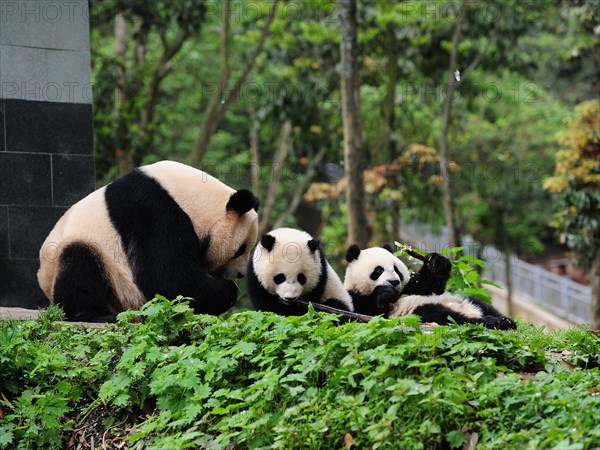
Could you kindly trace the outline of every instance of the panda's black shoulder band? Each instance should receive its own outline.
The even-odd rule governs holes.
[[[251,191],[244,189],[240,189],[232,194],[226,206],[226,210],[236,212],[240,216],[252,209],[258,210],[259,201],[258,200]]]

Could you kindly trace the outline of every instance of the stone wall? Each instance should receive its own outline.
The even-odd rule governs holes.
[[[0,305],[34,308],[47,303],[37,284],[36,273],[39,266],[38,253],[45,238],[58,219],[68,207],[94,189],[94,167],[92,141],[92,98],[89,35],[88,0],[0,0]]]

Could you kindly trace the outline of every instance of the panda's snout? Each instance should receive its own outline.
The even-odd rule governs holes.
[[[244,278],[244,274],[240,272],[237,274],[237,278],[240,279]]]
[[[388,283],[393,286],[395,287],[399,285],[400,283],[401,282],[397,279],[391,279],[393,280],[388,280]]]
[[[287,296],[286,295],[285,300],[290,301],[294,301],[298,299],[298,296],[290,297],[292,296]]]

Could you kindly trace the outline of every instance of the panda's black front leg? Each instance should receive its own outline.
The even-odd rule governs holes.
[[[386,317],[389,313],[391,306],[391,304],[397,301],[399,297],[399,293],[395,287],[390,285],[383,285],[378,287],[372,292],[375,296],[375,302],[378,312]]]
[[[426,258],[424,263],[418,273],[412,273],[409,281],[402,291],[402,295],[430,295],[434,294],[439,295],[443,294],[445,290],[446,284],[450,276],[452,266],[449,259],[437,253],[429,253]]]
[[[395,287],[388,285],[381,285],[383,286],[378,286],[368,295],[362,295],[354,291],[349,291],[353,301],[355,312],[371,316],[382,315],[387,316],[389,312],[391,304],[398,300],[399,294]]]
[[[219,315],[229,310],[235,303],[237,299],[238,287],[234,281],[220,277],[218,277],[205,273],[202,280],[202,284],[195,289],[196,295],[192,297],[196,300],[190,303],[196,313],[203,314]]]
[[[485,316],[482,318],[485,328],[489,329],[506,330],[512,330],[517,329],[516,323],[511,319],[507,317],[501,316],[495,316],[491,315],[489,316]]]

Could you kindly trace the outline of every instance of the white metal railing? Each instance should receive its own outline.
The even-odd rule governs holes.
[[[589,323],[591,315],[591,288],[564,277],[548,271],[542,267],[525,262],[513,255],[511,256],[512,268],[511,275],[514,293],[556,315],[577,324]],[[502,287],[506,287],[505,264],[505,255],[489,244],[481,248],[481,244],[466,236],[463,243],[465,253],[476,257],[479,250],[486,262],[486,270],[484,277],[493,281]],[[428,252],[437,251],[449,247],[446,229],[441,229],[439,234],[419,230],[416,225],[403,224],[400,234],[404,241],[420,249]]]

